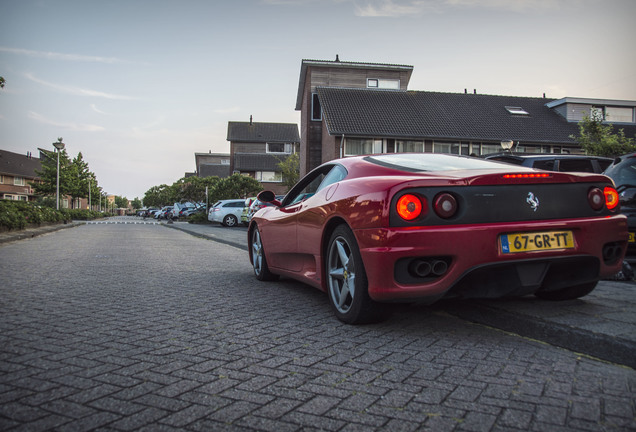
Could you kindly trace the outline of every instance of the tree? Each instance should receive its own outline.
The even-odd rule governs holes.
[[[142,208],[142,204],[141,200],[138,199],[140,198],[134,198],[131,203],[132,208],[135,210]]]
[[[0,88],[4,88],[5,84],[5,80],[4,77],[0,76]]]
[[[189,202],[196,203],[205,202],[206,198],[206,186],[209,192],[219,182],[219,178],[215,176],[205,177],[202,178],[193,176],[191,177],[185,177],[176,182],[173,186],[177,195],[177,202]]]
[[[94,174],[89,171],[88,167],[88,163],[83,160],[83,156],[80,151],[77,156],[73,159],[68,167],[68,178],[69,182],[67,186],[67,194],[71,196],[74,203],[77,199],[78,203],[80,198],[88,198],[89,181],[94,180]]]
[[[55,196],[57,189],[57,159],[58,155],[53,151],[42,151],[43,157],[41,161],[42,170],[34,170],[40,179],[40,182],[34,182],[30,184],[36,194],[47,196]],[[68,168],[71,162],[64,148],[59,154],[60,166],[60,196],[66,195],[68,191]]]
[[[115,196],[114,200],[116,208],[127,208],[128,206],[128,200],[126,197],[116,196]]]
[[[620,129],[617,134],[613,133],[613,125],[603,123],[602,114],[594,113],[591,118],[586,116],[579,124],[579,136],[571,136],[571,138],[576,140],[586,152],[590,155],[613,157],[636,151],[636,146],[634,138],[629,138],[625,136],[623,129]]]
[[[278,164],[278,166],[282,173],[283,180],[283,184],[287,185],[287,190],[289,190],[298,182],[299,178],[299,167],[300,169],[299,155],[298,153],[294,153]]]
[[[170,203],[174,203],[176,194],[175,195],[174,190],[172,187],[165,184],[160,185],[151,187],[145,194],[143,200],[144,204],[149,207],[161,207]]]
[[[246,198],[255,195],[262,190],[262,187],[258,181],[253,178],[239,174],[233,174],[232,176],[221,179],[217,182],[209,193],[211,204],[219,200],[226,199]]]

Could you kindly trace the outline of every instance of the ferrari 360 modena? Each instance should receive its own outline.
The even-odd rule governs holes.
[[[326,292],[337,318],[350,324],[374,321],[383,316],[388,302],[421,302],[429,304],[443,298],[491,298],[532,295],[549,300],[565,300],[579,298],[591,292],[599,280],[617,273],[621,268],[628,237],[626,217],[619,212],[619,198],[611,179],[603,175],[544,171],[476,158],[441,154],[411,154],[398,153],[350,157],[327,162],[311,171],[280,201],[269,191],[262,192],[257,199],[274,204],[257,212],[251,220],[248,231],[249,255],[257,280],[272,280],[280,276],[296,279]]]

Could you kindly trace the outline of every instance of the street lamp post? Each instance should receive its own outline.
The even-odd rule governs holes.
[[[65,145],[62,141],[62,138],[60,137],[57,142],[54,142],[53,145],[57,150],[57,160],[56,183],[56,209],[59,210],[59,182],[60,174],[59,176],[60,166],[59,167],[60,159],[60,152],[64,149]]]

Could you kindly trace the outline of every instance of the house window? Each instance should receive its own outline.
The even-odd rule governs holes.
[[[609,122],[628,123],[634,123],[633,108],[619,107],[611,107],[607,106],[609,107],[605,107],[605,120]]]
[[[24,178],[20,177],[14,177],[14,185],[19,186],[24,186]]]
[[[230,159],[221,159],[221,165],[230,165]]]
[[[255,178],[257,181],[266,182],[282,182],[282,173],[280,172],[266,171],[256,171],[255,174]]]
[[[410,141],[396,140],[396,153],[406,153],[410,152],[423,153],[424,151],[424,143],[421,141]]]
[[[367,81],[367,88],[391,89],[396,90],[400,89],[400,79],[386,79],[368,78]]]
[[[312,104],[311,111],[312,115],[311,120],[314,121],[321,121],[322,119],[322,114],[321,110],[320,101],[317,93],[313,93],[312,96]]]
[[[4,182],[4,176],[2,175],[0,175],[0,184],[4,184],[5,180]]]
[[[350,138],[346,138],[345,143],[345,156],[350,156],[383,153],[383,141],[380,139],[366,139]]]
[[[521,107],[515,106],[505,106],[505,108],[510,114],[517,115],[529,115],[529,111],[528,113],[526,110]]]
[[[288,154],[292,153],[292,144],[290,143],[267,143],[266,146],[266,152],[269,153],[281,153]]]

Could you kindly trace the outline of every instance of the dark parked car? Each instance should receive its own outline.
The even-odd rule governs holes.
[[[606,170],[605,175],[609,176],[615,183],[619,196],[621,212],[627,216],[629,231],[629,235],[626,261],[632,263],[636,263],[636,154],[629,154],[616,158],[613,164]]]
[[[249,257],[258,280],[270,280],[282,275],[297,279],[326,292],[337,317],[348,324],[375,321],[387,312],[382,302],[434,302],[442,298],[490,298],[533,294],[543,299],[564,300],[584,296],[594,289],[599,279],[616,274],[621,268],[627,242],[627,218],[618,211],[618,195],[610,179],[602,175],[542,171],[478,158],[438,154],[403,154],[398,153],[353,157],[331,161],[316,168],[299,181],[280,203],[271,192],[260,192],[258,199],[275,205],[261,209],[252,218],[248,231]]]
[[[545,170],[567,172],[576,172],[601,173],[607,169],[614,159],[604,157],[581,155],[559,154],[540,154],[503,152],[484,156],[486,159],[493,160]]]

